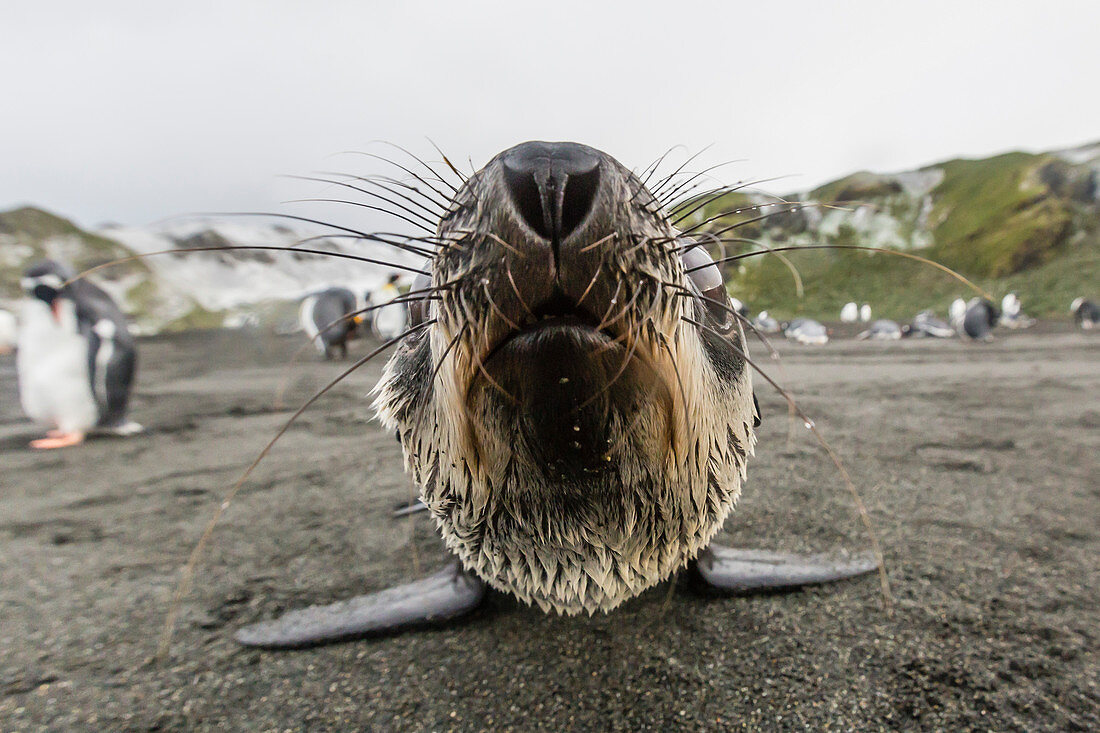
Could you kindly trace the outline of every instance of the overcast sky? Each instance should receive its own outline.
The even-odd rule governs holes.
[[[713,143],[703,160],[748,159],[722,173],[725,180],[789,175],[768,189],[780,193],[801,190],[856,169],[901,170],[959,155],[978,156],[1010,149],[1042,150],[1100,140],[1100,99],[1094,79],[1100,64],[1100,3],[1094,2],[676,2],[377,2],[98,2],[6,2],[0,17],[0,209],[33,202],[91,226],[110,221],[137,225],[181,212],[250,209],[301,211],[279,200],[318,193],[315,188],[276,177],[328,168],[363,173],[379,170],[368,158],[332,155],[347,150],[376,150],[371,140],[389,140],[430,156],[429,136],[454,158],[479,163],[523,139],[574,140],[596,146],[638,169],[677,143],[692,153]]]

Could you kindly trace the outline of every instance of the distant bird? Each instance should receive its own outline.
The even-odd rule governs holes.
[[[1009,293],[1002,298],[1000,324],[1012,329],[1016,329],[1027,328],[1034,324],[1034,320],[1022,312],[1022,305],[1020,300],[1015,293]]]
[[[784,334],[787,339],[806,345],[825,345],[829,339],[825,326],[815,320],[804,318],[796,318],[784,327]]]
[[[1072,303],[1070,309],[1074,316],[1074,320],[1077,326],[1086,330],[1090,330],[1100,324],[1100,307],[1094,302],[1079,296]]]
[[[749,314],[749,309],[743,302],[736,298],[729,296],[729,305],[736,313],[744,318],[747,318]]]
[[[0,309],[0,354],[8,353],[14,349],[17,341],[17,323],[15,315],[8,311]]]
[[[952,338],[955,334],[955,329],[949,324],[937,318],[931,310],[925,310],[915,316],[912,323],[902,328],[903,336],[919,338],[927,337],[940,338]]]
[[[975,297],[968,303],[962,321],[962,327],[959,331],[960,335],[973,340],[989,341],[993,340],[992,330],[999,320],[999,314],[993,303],[986,299]]]
[[[306,334],[312,341],[318,352],[327,359],[346,358],[348,350],[346,342],[356,334],[357,322],[353,314],[357,309],[356,297],[352,291],[341,287],[331,287],[303,298],[299,311],[299,322]]]
[[[859,318],[859,306],[854,302],[849,302],[841,309],[840,316],[841,321],[845,323],[855,323]]]
[[[404,303],[396,303],[378,308],[374,313],[372,321],[372,328],[377,337],[387,341],[397,337],[408,329],[409,319],[409,313],[408,306]],[[400,296],[398,285],[400,278],[398,274],[392,274],[386,284],[370,295],[372,303],[376,306],[384,304]]]
[[[31,446],[40,450],[79,445],[90,431],[119,435],[131,435],[141,431],[143,427],[126,419],[130,394],[136,371],[136,344],[129,332],[125,316],[106,292],[86,280],[69,281],[75,276],[69,269],[53,261],[45,261],[27,269],[21,283],[28,297],[22,304],[18,340],[17,367],[21,402],[27,415],[38,422],[53,426],[45,439],[32,441]]]
[[[869,328],[857,335],[856,339],[865,340],[899,340],[902,336],[902,330],[898,323],[891,320],[881,319],[873,322]]]
[[[952,303],[949,309],[949,320],[956,331],[961,333],[963,320],[967,307],[967,303],[961,298],[956,298]]]
[[[757,331],[768,334],[775,334],[782,330],[778,321],[769,315],[767,311],[761,311],[752,322]]]
[[[870,305],[865,303],[860,307],[859,316],[861,321],[866,323],[871,321],[872,315],[872,311]]]

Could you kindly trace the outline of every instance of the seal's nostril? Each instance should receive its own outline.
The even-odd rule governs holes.
[[[563,238],[575,230],[583,221],[592,207],[598,190],[599,178],[599,168],[597,167],[589,171],[570,175],[567,180],[561,204],[560,219],[560,237]]]
[[[553,221],[548,221],[544,211],[539,187],[532,173],[525,170],[516,170],[506,164],[504,168],[504,177],[511,197],[518,211],[528,226],[545,239],[552,239],[553,231]]]
[[[518,212],[528,226],[545,239],[558,243],[575,230],[584,220],[591,208],[599,188],[599,158],[588,148],[572,143],[529,142],[516,146],[505,155],[502,162],[506,186]]]

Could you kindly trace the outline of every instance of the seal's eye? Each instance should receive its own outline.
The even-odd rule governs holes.
[[[430,312],[430,302],[427,290],[431,288],[432,282],[431,275],[426,273],[420,273],[415,278],[410,289],[412,299],[409,304],[410,322],[410,327],[419,326],[427,320]]]
[[[730,300],[723,281],[720,269],[703,247],[698,245],[683,251],[681,255],[685,270],[692,283],[698,291],[714,324],[715,329],[723,333],[727,332],[733,327],[735,318]]]

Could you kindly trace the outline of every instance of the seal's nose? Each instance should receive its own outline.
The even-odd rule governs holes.
[[[581,224],[590,210],[597,194],[600,177],[598,156],[585,146],[574,143],[527,142],[516,146],[506,153],[502,161],[507,189],[518,211],[528,226],[542,237],[556,244],[562,241]]]

